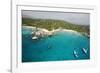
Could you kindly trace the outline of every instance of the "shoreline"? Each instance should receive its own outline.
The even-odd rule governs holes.
[[[70,29],[63,29],[63,28],[54,29],[50,31],[44,28],[37,28],[32,26],[21,26],[26,28],[31,28],[31,29],[34,29],[37,30],[37,32],[35,32],[36,34],[35,35],[37,35],[35,36],[36,37],[36,36],[41,36],[42,35],[42,38],[43,36],[50,36],[53,35],[55,33],[60,31],[64,31],[64,32],[71,32],[71,33],[74,33],[79,35],[83,35],[89,37],[89,35],[87,35],[87,33],[84,33],[84,32],[78,32],[78,31],[70,30]],[[31,33],[34,34],[34,32]],[[84,33],[84,34],[83,33]],[[84,34],[85,34],[85,35]]]
[[[54,29],[50,31],[44,28],[37,28],[37,30],[40,30],[46,32],[50,32],[54,33],[55,32],[62,31],[71,32],[78,33],[78,32],[73,30],[60,28],[56,29]],[[36,27],[30,26],[21,26],[27,28],[36,29]]]

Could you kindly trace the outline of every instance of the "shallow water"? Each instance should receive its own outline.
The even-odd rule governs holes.
[[[83,60],[90,59],[90,41],[88,37],[78,34],[80,33],[69,32],[65,32],[63,31],[57,32],[52,36],[46,37],[36,40],[32,40],[32,29],[30,28],[31,29],[27,28],[29,29],[25,28],[22,28],[22,62],[34,62],[49,61],[62,61],[67,60],[65,61],[70,60]],[[85,48],[87,51],[87,53],[85,54],[82,49],[83,48]],[[75,51],[77,52],[78,57],[75,57],[75,54],[72,52]]]

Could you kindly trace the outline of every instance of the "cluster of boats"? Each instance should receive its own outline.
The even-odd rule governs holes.
[[[74,49],[73,53],[76,59],[77,58],[79,57],[79,56],[77,51],[75,50]],[[87,49],[83,48],[82,49],[83,52],[86,56],[87,54]]]

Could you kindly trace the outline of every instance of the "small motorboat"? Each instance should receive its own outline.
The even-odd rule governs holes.
[[[82,48],[82,51],[86,54],[87,54],[87,50],[84,48]]]
[[[76,59],[77,57],[78,59],[78,54],[74,49],[73,53]]]
[[[34,40],[39,38],[35,36],[31,38]]]

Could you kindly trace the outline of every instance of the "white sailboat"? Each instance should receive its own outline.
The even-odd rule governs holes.
[[[87,50],[84,48],[82,48],[82,51],[86,54],[87,54]]]
[[[78,55],[76,51],[74,49],[73,53],[76,58],[78,58]]]
[[[34,39],[34,40],[39,38],[35,36],[31,38]]]

